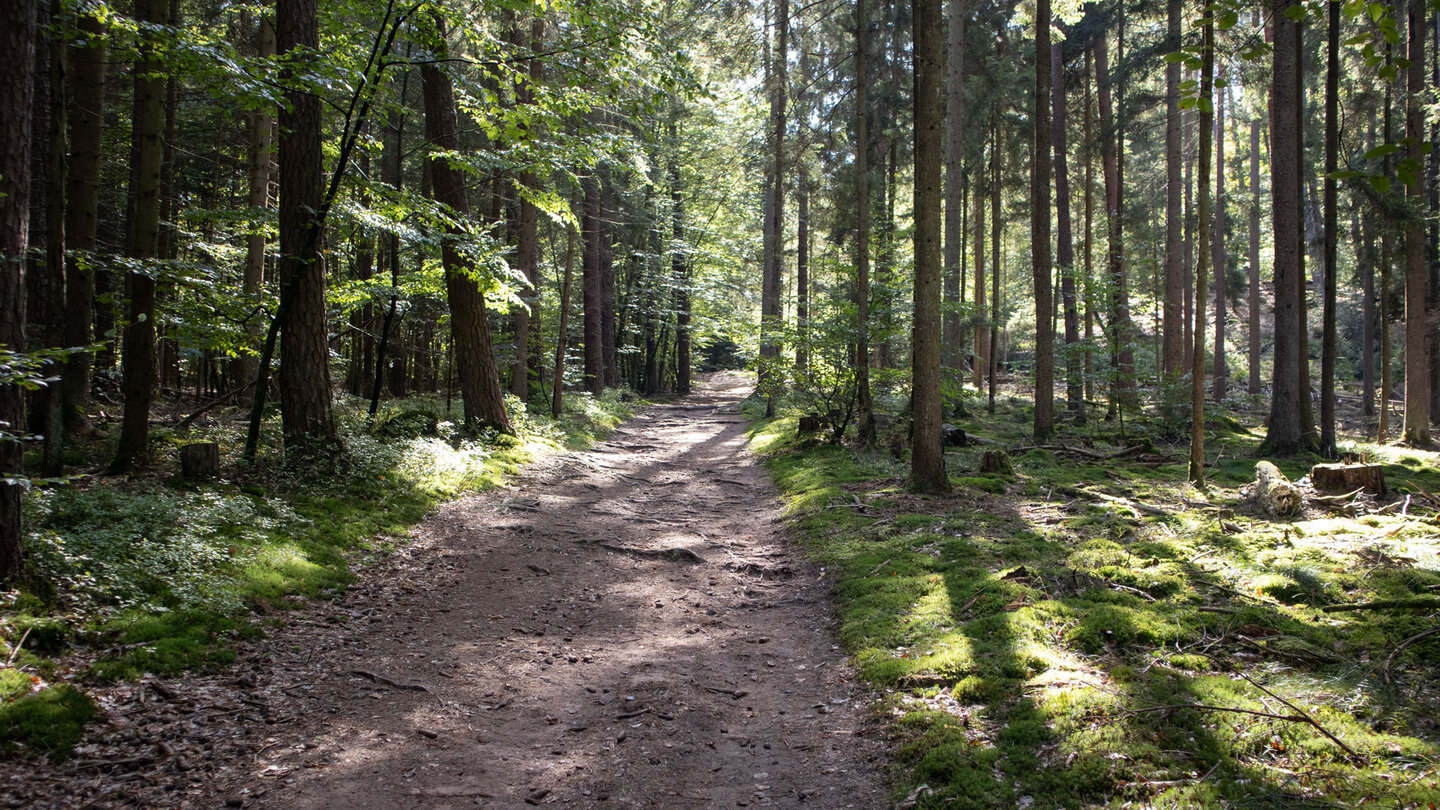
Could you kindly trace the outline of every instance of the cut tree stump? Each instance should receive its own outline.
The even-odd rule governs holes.
[[[1004,475],[1012,475],[1013,471],[1008,454],[1005,450],[986,450],[982,456],[979,471],[982,475],[996,473]]]
[[[181,474],[184,478],[191,479],[209,478],[218,475],[220,464],[218,443],[210,442],[194,443],[182,446],[179,451],[181,467]]]
[[[827,426],[827,419],[819,414],[812,414],[799,417],[798,432],[803,433],[815,432],[819,431]]]
[[[961,428],[946,423],[942,425],[943,446],[948,447],[963,447],[969,445],[969,439],[965,431]]]
[[[1380,464],[1320,464],[1312,467],[1310,471],[1310,479],[1316,490],[1333,494],[1350,493],[1361,489],[1375,495],[1385,495],[1385,486],[1383,468]]]
[[[1256,479],[1253,486],[1252,497],[1265,512],[1273,516],[1291,516],[1300,514],[1305,500],[1299,491],[1274,464],[1268,461],[1260,461],[1255,468]]]

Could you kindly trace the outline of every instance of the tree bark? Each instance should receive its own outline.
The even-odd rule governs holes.
[[[1404,439],[1412,445],[1428,445],[1430,441],[1430,366],[1427,322],[1428,269],[1425,260],[1426,236],[1424,222],[1418,219],[1406,226],[1405,237],[1406,270],[1405,275],[1406,359]],[[1425,159],[1424,140],[1424,120],[1426,7],[1423,0],[1409,0],[1409,65],[1406,72],[1407,86],[1406,123],[1407,157],[1421,167]],[[1424,205],[1424,170],[1417,169],[1407,187],[1406,198],[1417,211]]]
[[[1053,119],[1053,150],[1055,175],[1057,239],[1056,251],[1060,274],[1064,324],[1067,412],[1079,422],[1085,418],[1082,359],[1075,350],[1079,338],[1079,319],[1075,278],[1076,273],[1071,220],[1071,197],[1068,173],[1067,150],[1067,104],[1062,43],[1054,43],[1052,47],[1051,68]]]
[[[1325,108],[1326,113],[1324,203],[1324,258],[1325,276],[1323,310],[1322,364],[1320,435],[1321,453],[1330,459],[1337,456],[1335,401],[1337,346],[1336,320],[1338,210],[1337,183],[1332,174],[1337,171],[1338,149],[1338,113],[1340,6],[1338,0],[1327,3],[1327,66]]]
[[[1228,361],[1226,353],[1226,317],[1228,297],[1227,289],[1225,236],[1227,228],[1224,169],[1225,111],[1227,93],[1223,87],[1211,93],[1214,97],[1213,125],[1215,157],[1215,191],[1213,201],[1213,224],[1211,234],[1212,266],[1215,288],[1215,341],[1213,370],[1214,382],[1213,395],[1217,403],[1222,402],[1227,394],[1228,380]]]
[[[945,93],[946,97],[944,259],[947,308],[944,315],[944,365],[952,370],[961,368],[962,332],[960,306],[963,284],[961,280],[965,258],[962,251],[964,220],[963,212],[966,207],[964,172],[965,25],[967,12],[967,0],[948,0],[948,14]]]
[[[780,352],[780,333],[783,316],[781,297],[783,273],[784,225],[783,181],[784,163],[785,106],[787,75],[789,12],[788,0],[776,0],[774,24],[775,30],[774,52],[769,61],[770,125],[769,160],[767,170],[768,195],[764,239],[761,324],[762,344],[761,388],[767,394],[767,414],[773,414],[773,401],[779,387],[778,368],[773,367]]]
[[[462,396],[466,430],[472,432],[486,428],[513,435],[514,431],[506,413],[495,359],[493,353],[485,303],[470,262],[456,244],[463,233],[462,225],[448,224],[442,250],[447,295],[451,312],[451,338]],[[460,148],[458,119],[451,79],[436,62],[421,66],[427,137],[437,150],[452,151]],[[467,220],[470,212],[463,173],[451,166],[447,157],[432,156],[430,163],[433,197],[450,209],[459,223]],[[437,18],[434,30],[441,29]]]
[[[64,342],[69,347],[89,346],[93,341],[96,277],[92,262],[96,244],[102,137],[107,28],[97,17],[83,13],[77,21],[80,37],[70,48],[71,90],[69,97],[70,153],[65,227],[67,259],[66,310]],[[67,425],[73,430],[82,424],[90,392],[93,357],[89,351],[73,354],[68,358],[64,374]]]
[[[0,350],[19,353],[25,351],[25,321],[26,259],[30,210],[31,132],[36,23],[36,7],[33,2],[0,3],[0,51],[6,54],[6,68],[0,71]],[[15,381],[0,380],[0,582],[10,582],[21,570],[21,506],[22,484],[14,479],[22,473],[22,446],[19,439],[23,409],[22,389]]]
[[[1197,243],[1201,248],[1197,257],[1195,279],[1195,319],[1191,374],[1191,442],[1188,473],[1189,481],[1198,487],[1204,487],[1205,375],[1205,291],[1210,260],[1204,248],[1210,244],[1211,215],[1210,174],[1210,140],[1212,131],[1221,131],[1214,123],[1214,106],[1211,101],[1214,60],[1214,25],[1208,15],[1203,23],[1202,42],[1202,62],[1199,90],[1198,200]],[[1217,170],[1217,187],[1220,174]]]
[[[42,4],[35,57],[37,114],[32,126],[38,130],[43,110],[44,127],[43,140],[37,138],[33,158],[38,174],[31,180],[38,186],[42,182],[43,217],[44,249],[41,273],[36,274],[43,282],[43,319],[30,318],[43,324],[43,344],[51,348],[65,348],[65,307],[68,281],[65,254],[65,206],[68,140],[67,123],[68,64],[66,42],[72,29],[59,2],[50,0],[48,4]],[[67,392],[63,383],[42,389],[38,398],[43,437],[41,472],[48,477],[62,474],[66,413],[77,406],[66,401]],[[60,377],[65,365],[57,361],[46,364],[43,371],[47,377]],[[43,69],[47,74],[43,82],[39,74]],[[47,91],[42,99],[41,86]]]
[[[552,418],[559,419],[563,411],[563,394],[568,336],[571,294],[576,236],[575,225],[566,225],[566,245],[564,261],[564,273],[560,291],[560,304],[558,312],[558,331],[552,387],[551,412]],[[576,208],[576,200],[572,198],[571,209]]]
[[[141,36],[134,72],[134,107],[132,129],[132,186],[127,225],[127,256],[143,267],[159,256],[160,192],[165,116],[165,67],[157,53],[158,47],[153,36]],[[150,410],[157,378],[155,314],[156,280],[147,272],[131,272],[127,279],[129,315],[124,331],[122,366],[123,415],[118,449],[110,468],[112,472],[127,472],[141,459],[147,447]],[[138,22],[163,26],[168,24],[169,0],[136,0],[135,15]]]
[[[1031,165],[1031,253],[1036,329],[1034,437],[1037,442],[1047,440],[1054,428],[1054,334],[1051,243],[1051,151],[1052,139],[1050,99],[1051,71],[1050,0],[1037,0],[1035,50],[1034,98]]]
[[[673,235],[674,240],[671,263],[672,281],[675,290],[676,322],[676,389],[679,394],[690,394],[692,388],[690,273],[690,264],[688,251],[685,246],[685,219],[678,162],[672,162],[670,168]]]
[[[1261,376],[1260,369],[1262,340],[1260,286],[1260,238],[1261,216],[1260,165],[1260,120],[1250,122],[1250,182],[1252,194],[1249,216],[1248,321],[1247,347],[1248,365],[1247,393],[1253,396],[1261,393]]]
[[[1180,102],[1181,64],[1173,61],[1166,64],[1166,107],[1165,130],[1166,178],[1166,206],[1164,284],[1164,301],[1162,370],[1173,377],[1181,374],[1184,354],[1182,314],[1184,293],[1183,276],[1184,244],[1183,240],[1182,179],[1182,136]],[[1181,14],[1182,0],[1167,0],[1167,51],[1177,51],[1181,48],[1182,23]]]
[[[912,349],[912,383],[911,486],[918,491],[936,493],[950,491],[943,450],[943,406],[940,384],[942,224],[940,207],[943,201],[940,172],[916,172],[914,191],[914,244],[915,266],[914,293],[914,327]],[[942,0],[915,0],[913,7],[914,67],[914,145],[916,166],[940,166],[943,159],[943,92]],[[1048,22],[1048,0],[1039,0],[1042,11],[1038,18]],[[1037,110],[1048,110],[1048,99],[1041,97],[1036,102]],[[1048,88],[1048,69],[1045,81],[1037,77],[1037,83]],[[1036,163],[1049,166],[1041,153]],[[1044,138],[1048,139],[1048,120],[1044,121]],[[1047,41],[1041,50],[1047,58],[1049,50]],[[1048,286],[1048,262],[1043,275]],[[1046,254],[1048,250],[1048,216],[1047,212]],[[1041,24],[1037,30],[1048,31],[1047,24]]]
[[[582,289],[584,320],[584,377],[586,390],[596,397],[602,395],[605,385],[605,373],[602,329],[600,264],[601,248],[600,241],[602,231],[599,214],[599,193],[598,182],[594,177],[583,180],[584,196],[582,219],[583,253],[582,258]]]
[[[1286,15],[1296,0],[1279,0],[1272,18],[1275,29],[1272,74],[1272,120],[1271,181],[1273,241],[1274,305],[1274,365],[1269,426],[1261,452],[1274,456],[1291,456],[1304,448],[1304,441],[1300,413],[1300,398],[1308,398],[1308,392],[1301,389],[1299,334],[1303,326],[1296,296],[1283,293],[1295,290],[1300,283],[1301,203],[1299,196],[1300,157],[1295,139],[1287,135],[1300,125],[1301,112],[1297,90],[1301,56],[1298,23]]]
[[[854,364],[857,402],[857,439],[862,448],[873,444],[876,432],[869,379],[870,223],[868,101],[867,51],[869,20],[864,0],[856,0],[855,11],[855,157],[857,231],[856,236],[856,276],[854,294],[857,313]]]

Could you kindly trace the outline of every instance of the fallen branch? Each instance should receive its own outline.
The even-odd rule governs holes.
[[[368,679],[374,682],[402,690],[429,692],[429,688],[419,684],[408,684],[395,681],[387,677],[359,669],[351,670],[352,675]]]
[[[1419,597],[1410,599],[1390,599],[1359,603],[1346,603],[1321,607],[1323,611],[1329,613],[1374,610],[1385,610],[1389,609],[1404,610],[1408,609],[1421,610],[1440,608],[1440,598]]]
[[[1365,762],[1361,757],[1312,718],[1297,709],[1291,704],[1275,696],[1262,688],[1262,690],[1284,703],[1297,713],[1287,715],[1248,709],[1204,704],[1176,704],[1128,710],[1123,715],[1133,715],[1157,712],[1167,712],[1184,709],[1241,714],[1282,721],[1304,723],[1312,726],[1343,750],[1355,761]]]
[[[644,559],[664,559],[675,562],[683,562],[695,564],[703,564],[707,561],[695,552],[684,548],[672,548],[659,550],[643,549],[587,540],[575,541],[585,545],[592,545],[613,552]]]
[[[1388,681],[1388,673],[1393,661],[1398,654],[1410,646],[1434,634],[1440,633],[1440,627],[1435,627],[1420,633],[1409,638],[1400,643],[1387,657],[1383,668]]]

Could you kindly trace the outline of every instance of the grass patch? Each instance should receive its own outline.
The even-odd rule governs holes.
[[[28,693],[0,703],[0,754],[9,755],[40,754],[57,762],[66,759],[83,735],[85,726],[98,715],[98,708],[88,696],[70,684],[59,684],[34,693]]]
[[[1428,520],[1391,515],[1276,522],[1250,512],[1236,490],[1252,478],[1259,435],[1228,418],[1214,422],[1222,455],[1208,497],[1186,487],[1184,463],[1124,458],[1100,466],[1041,449],[1014,457],[1014,481],[976,476],[978,448],[948,454],[955,495],[921,500],[903,493],[904,468],[883,453],[796,441],[793,418],[753,421],[752,440],[782,492],[794,534],[836,577],[840,638],[880,700],[894,735],[900,776],[897,798],[911,794],[920,808],[1428,806],[1440,797],[1440,637],[1429,636],[1400,650],[1401,643],[1435,626],[1435,610],[1324,612],[1329,604],[1432,596],[1440,582],[1440,545]],[[1393,487],[1417,482],[1431,490],[1440,457],[1407,449],[1386,472]],[[966,432],[1018,445],[1013,406],[1002,400],[993,418],[971,410]],[[1105,452],[1132,445],[1133,439],[1077,430],[1056,440]],[[1355,760],[1312,724],[1276,719],[1302,710],[1357,754]],[[1113,498],[1133,499],[1168,509],[1168,518],[1139,513]],[[1295,459],[1281,466],[1294,478],[1308,470],[1309,459]],[[1183,506],[1209,497],[1208,511]]]
[[[439,503],[463,493],[497,486],[535,457],[585,445],[613,429],[642,403],[617,391],[603,398],[567,395],[565,416],[558,422],[528,414],[513,397],[507,403],[520,436],[461,436],[443,402],[431,396],[388,403],[371,426],[359,401],[345,401],[337,412],[345,454],[322,466],[289,464],[272,444],[254,468],[239,468],[236,435],[204,437],[222,439],[227,476],[213,482],[195,483],[145,476],[89,480],[27,496],[25,550],[29,567],[20,590],[6,594],[0,605],[0,636],[19,669],[1,670],[0,690],[17,736],[0,738],[0,751],[34,750],[53,755],[74,745],[68,716],[83,726],[88,698],[67,684],[29,695],[30,677],[51,676],[72,644],[81,643],[102,653],[80,675],[81,682],[105,682],[223,667],[234,661],[234,640],[260,633],[254,614],[271,614],[310,599],[338,596],[350,580],[350,563],[359,556],[383,552]],[[33,737],[51,715],[58,717],[52,737]],[[156,447],[178,444],[174,437],[161,436]],[[12,725],[9,715],[0,721],[0,732]]]

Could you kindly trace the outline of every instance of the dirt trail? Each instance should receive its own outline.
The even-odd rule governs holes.
[[[29,782],[28,806],[325,808],[594,807],[883,807],[882,744],[862,733],[863,698],[832,636],[831,610],[821,572],[801,559],[782,538],[775,493],[765,473],[745,453],[745,424],[736,409],[746,381],[720,374],[692,398],[648,408],[590,451],[563,455],[535,465],[510,489],[460,499],[427,520],[404,547],[366,572],[344,600],[307,607],[265,640],[244,648],[237,667],[219,675],[121,687],[102,697],[115,729],[67,765],[5,780],[11,791]]]

